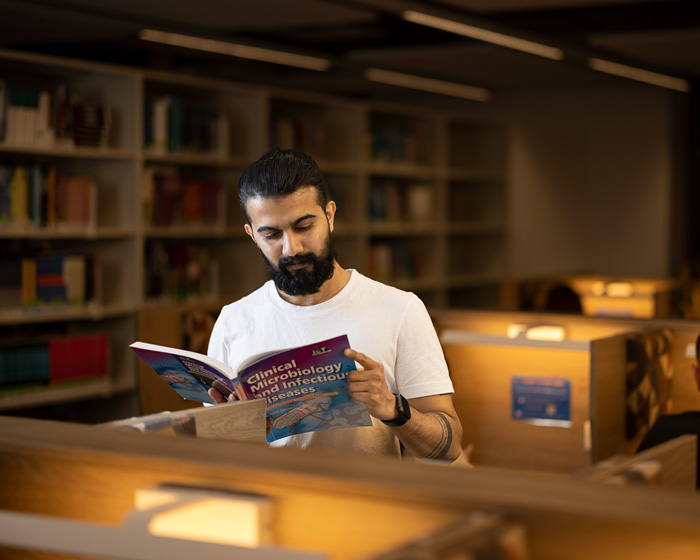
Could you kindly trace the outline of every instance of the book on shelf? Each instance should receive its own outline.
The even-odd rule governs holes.
[[[112,126],[112,111],[110,107],[96,103],[74,100],[72,104],[73,124],[73,139],[76,146],[97,147],[105,147],[109,145],[109,136]]]
[[[0,392],[25,391],[49,386],[50,380],[50,358],[49,347],[47,343],[35,337],[15,338],[3,339],[0,343]]]
[[[383,164],[427,164],[430,160],[429,156],[431,145],[429,127],[422,121],[402,121],[388,122],[375,122],[370,126],[369,155],[370,161]]]
[[[136,341],[130,346],[156,373],[184,398],[210,404],[215,403],[208,393],[208,388],[215,388],[225,395],[233,395],[240,400],[266,398],[266,413],[270,429],[267,438],[270,442],[290,435],[337,428],[371,426],[371,419],[365,405],[354,400],[350,394],[347,380],[348,372],[356,369],[354,361],[343,354],[349,346],[347,335],[340,336],[308,345],[254,355],[243,361],[237,372],[209,356],[195,352]]]
[[[271,118],[270,135],[270,145],[285,149],[296,148],[309,154],[319,161],[328,158],[327,148],[328,142],[327,126],[322,118],[318,116],[300,114],[294,115],[276,114]]]
[[[98,190],[94,179],[89,176],[58,173],[54,167],[45,168],[39,164],[10,166],[0,165],[0,228],[15,231],[46,229],[59,229],[94,230],[97,226],[97,206]]]
[[[212,154],[222,156],[229,154],[229,119],[224,111],[197,103],[176,94],[147,94],[144,101],[144,127],[143,136],[145,148],[155,154],[184,153]]]
[[[394,179],[384,179],[373,181],[370,192],[369,201],[369,221],[375,223],[388,223],[397,224],[401,221],[402,215],[402,205],[401,186],[399,181]]]
[[[40,306],[73,305],[90,305],[98,302],[100,298],[100,268],[98,258],[92,255],[72,254],[43,254],[41,255],[13,255],[0,257],[0,309],[27,308],[35,308]]]
[[[8,145],[40,148],[85,146],[90,147],[103,147],[109,145],[109,136],[112,126],[112,110],[110,106],[94,101],[83,100],[73,93],[69,84],[44,78],[38,78],[32,81],[19,81],[0,79],[0,142]]]
[[[424,275],[426,268],[423,262],[423,255],[424,251],[419,243],[412,243],[394,240],[382,240],[376,239],[370,246],[368,254],[368,265],[367,270],[371,277],[383,282],[393,282],[397,280],[413,280]]]
[[[54,384],[97,378],[108,378],[110,374],[110,343],[108,334],[103,332],[88,334],[52,337],[49,342],[50,368],[50,382]]]
[[[0,341],[0,393],[19,392],[91,380],[108,378],[111,372],[110,339],[106,331],[68,335],[62,334],[34,337],[12,338]]]
[[[143,171],[142,210],[145,225],[161,227],[210,227],[216,229],[224,229],[226,222],[226,206],[227,194],[223,184],[219,180],[182,176],[176,168],[147,166]]]
[[[7,110],[9,103],[9,85],[6,79],[0,78],[0,142],[5,142],[7,130]]]
[[[210,336],[219,313],[218,309],[212,310],[200,308],[185,310],[182,315],[182,348],[191,351],[206,353],[208,347]]]
[[[429,184],[423,183],[411,183],[407,186],[406,193],[406,217],[409,223],[419,225],[424,225],[430,223],[434,217],[434,203],[436,194],[434,189]]]
[[[371,185],[368,210],[370,223],[396,224],[408,222],[413,225],[426,225],[434,219],[434,209],[435,189],[428,183],[420,183],[411,181],[394,179],[374,179]]]
[[[219,260],[205,245],[191,242],[154,240],[147,243],[145,252],[146,294],[148,298],[173,300],[178,301],[192,297],[201,298],[216,298],[219,293]]]

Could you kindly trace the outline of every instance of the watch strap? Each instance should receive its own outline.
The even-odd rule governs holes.
[[[398,427],[404,425],[411,417],[410,406],[407,400],[400,394],[395,394],[396,400],[396,405],[399,412],[398,416],[394,419],[390,420],[381,420],[386,425],[392,427]]]

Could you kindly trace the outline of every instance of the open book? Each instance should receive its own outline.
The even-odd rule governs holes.
[[[200,353],[141,342],[131,343],[131,348],[163,379],[184,398],[210,404],[215,403],[208,394],[208,388],[213,387],[225,395],[235,394],[238,399],[266,398],[268,423],[271,428],[266,440],[272,441],[295,434],[337,428],[371,426],[371,419],[365,405],[354,400],[349,392],[347,378],[348,372],[356,369],[354,361],[344,355],[344,349],[350,347],[347,336],[343,335],[313,344],[255,355],[244,361],[236,372],[219,361]]]

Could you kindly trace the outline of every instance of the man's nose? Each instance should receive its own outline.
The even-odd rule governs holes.
[[[297,235],[292,232],[284,234],[283,248],[284,256],[294,256],[302,252],[302,245],[301,238]]]

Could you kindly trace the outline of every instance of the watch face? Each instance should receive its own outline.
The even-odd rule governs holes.
[[[396,395],[397,402],[397,407],[399,411],[399,417],[395,420],[403,420],[404,422],[410,419],[410,407],[405,399],[402,395],[398,394]]]

